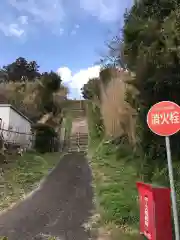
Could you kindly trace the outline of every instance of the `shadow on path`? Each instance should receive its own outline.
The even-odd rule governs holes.
[[[47,178],[40,188],[35,193],[12,209],[0,216],[0,236],[7,236],[9,240],[47,239],[45,235],[55,236],[61,240],[88,240],[89,236],[89,233],[85,231],[82,225],[88,221],[88,219],[91,215],[90,211],[92,210],[93,206],[92,202],[91,173],[86,157],[81,153],[72,153],[64,156],[54,170]]]

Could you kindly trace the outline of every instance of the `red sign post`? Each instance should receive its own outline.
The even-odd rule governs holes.
[[[152,106],[149,111],[147,115],[147,123],[152,132],[160,136],[170,136],[176,133],[180,130],[180,106],[179,106],[175,103],[168,101],[162,101]]]
[[[171,191],[172,204],[174,220],[175,230],[176,240],[179,240],[179,227],[177,210],[176,201],[176,197],[174,184],[173,173],[172,163],[171,156],[171,151],[169,137],[170,136],[176,133],[180,130],[180,106],[173,102],[167,101],[162,101],[152,106],[149,111],[147,115],[147,123],[152,132],[160,136],[164,136],[166,141],[166,148],[168,164],[169,175]]]

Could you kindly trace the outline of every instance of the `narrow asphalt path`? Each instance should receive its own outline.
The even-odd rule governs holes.
[[[24,201],[0,216],[0,236],[7,236],[9,240],[26,240],[33,239],[37,240],[44,239],[48,239],[47,236],[54,236],[61,240],[89,240],[89,232],[85,231],[83,224],[86,223],[91,215],[91,211],[93,207],[92,201],[91,172],[86,157],[81,153],[70,153],[63,157],[56,168],[51,173],[46,180],[38,190]]]

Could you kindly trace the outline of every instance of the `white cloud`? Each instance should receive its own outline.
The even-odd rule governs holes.
[[[18,22],[18,24],[20,24],[22,29],[27,32],[35,27],[35,29],[39,29],[39,24],[43,25],[51,30],[51,32],[57,34],[61,35],[63,34],[62,27],[62,22],[65,18],[65,14],[64,9],[62,2],[62,0],[22,0],[7,0],[7,1],[9,5],[8,7],[16,11],[19,16],[18,18],[15,18],[13,14],[11,14],[11,22]],[[2,22],[6,22],[7,18],[5,14]],[[26,29],[21,25],[25,26],[26,24]]]
[[[8,0],[11,5],[19,11],[24,11],[31,15],[31,16],[33,19],[33,20],[41,22],[49,23],[53,24],[58,23],[64,19],[65,15],[63,7],[62,2],[61,0],[37,0],[39,1],[31,0],[20,1],[16,0]]]
[[[5,0],[1,7],[3,10],[0,15],[0,22],[2,22],[0,29],[2,31],[8,36],[21,36],[26,34],[23,34],[29,32],[33,29],[41,30],[43,26],[54,34],[63,35],[66,30],[66,26],[69,28],[67,25],[72,23],[75,15],[78,19],[82,11],[95,17],[99,20],[103,22],[112,22],[118,20],[122,15],[126,7],[128,7],[132,4],[133,0],[74,0],[74,5],[70,4],[71,0],[66,1],[62,0]],[[75,35],[80,27],[79,24],[74,24],[74,27],[70,30],[69,35]]]
[[[28,16],[26,16],[22,15],[15,19],[13,20],[15,21],[10,21],[6,19],[4,21],[0,22],[0,31],[2,31],[3,32],[5,36],[9,36],[14,37],[21,38],[25,36],[28,25]]]
[[[0,29],[2,31],[8,36],[21,36],[33,29],[41,30],[41,27],[44,26],[54,34],[63,35],[67,25],[74,19],[74,15],[78,17],[83,11],[95,17],[99,20],[103,22],[112,22],[117,20],[122,14],[122,10],[130,4],[133,0],[75,0],[74,5],[70,4],[71,0],[66,1],[62,0],[5,0],[4,6],[3,4],[1,9],[7,9],[0,14],[0,22],[2,22]],[[70,30],[70,35],[75,35],[80,27],[79,24],[75,24],[71,31]],[[71,5],[72,9],[68,9]],[[11,28],[11,30],[7,30],[7,28]],[[68,18],[68,22],[66,21]],[[5,13],[8,12],[8,14]],[[16,26],[13,25],[16,24]],[[12,34],[9,33],[12,32]]]
[[[71,87],[76,88],[80,90],[83,86],[83,85],[87,83],[90,78],[94,78],[99,76],[100,66],[92,66],[94,67],[90,67],[86,69],[83,69],[76,73],[72,76]]]
[[[67,67],[62,67],[58,69],[57,72],[61,77],[62,79],[65,84],[69,83],[72,79],[72,74],[71,70]]]
[[[28,16],[20,16],[18,19],[21,24],[24,25],[28,24]]]
[[[74,74],[72,74],[72,71],[67,67],[58,68],[57,73],[59,73],[64,83],[69,86],[70,90],[70,92],[76,92],[76,93],[80,98],[81,93],[81,89],[83,86],[83,85],[87,83],[90,78],[94,78],[99,76],[100,68],[100,66],[96,65],[98,66],[93,66],[86,69],[82,69]]]
[[[0,23],[0,29],[5,35],[6,36],[12,36],[20,38],[25,33],[24,29],[23,29],[17,24],[16,23],[8,24],[7,25],[3,23]]]
[[[112,22],[118,20],[119,20],[121,1],[119,0],[80,0],[80,4],[81,8],[88,12],[93,16],[98,18],[100,21],[107,22]]]

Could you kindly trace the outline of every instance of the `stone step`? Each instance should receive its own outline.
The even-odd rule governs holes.
[[[86,152],[87,150],[87,148],[70,148],[69,147],[68,152],[78,152],[82,151]]]
[[[83,136],[73,135],[74,136],[70,136],[69,139],[88,139],[88,136],[84,135]]]
[[[88,136],[83,136],[73,135],[75,136],[70,136],[69,139],[88,139]]]
[[[87,133],[85,133],[81,132],[81,133],[78,132],[74,134],[69,137],[67,145],[67,148],[66,148],[68,152],[87,152],[88,148],[88,142],[89,138]],[[82,125],[84,126],[80,127],[82,129],[86,127],[86,126]]]
[[[88,143],[88,141],[77,141],[73,140],[75,141],[70,141],[69,144],[74,144],[85,145],[83,144],[87,145]]]
[[[71,143],[88,143],[88,141],[83,139],[81,140],[74,139],[68,142]]]
[[[88,144],[69,144],[69,147],[84,147],[88,146]]]
[[[75,136],[77,137],[70,137],[69,140],[82,140],[80,139],[84,140],[88,140],[88,138],[86,137],[81,137]]]
[[[69,141],[69,143],[73,143],[82,144],[80,143],[85,144],[83,143],[87,144],[88,142],[88,140],[74,140],[76,139]]]
[[[69,141],[88,141],[88,138],[70,138]]]
[[[75,145],[71,145],[67,147],[70,148],[87,148],[89,146],[87,145],[82,145],[84,146],[80,145],[82,146]]]

